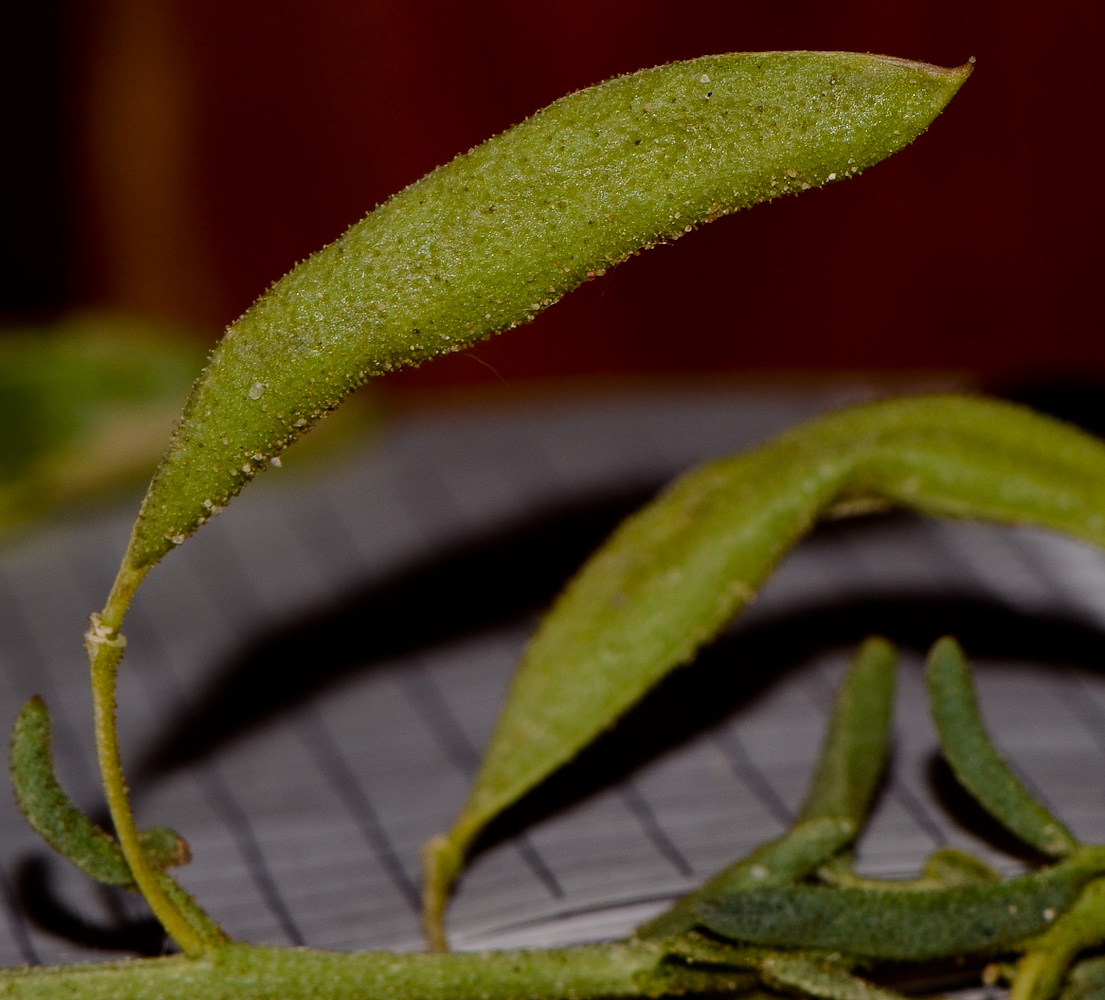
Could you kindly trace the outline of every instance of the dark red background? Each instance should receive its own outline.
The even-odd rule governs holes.
[[[473,351],[506,378],[615,372],[811,369],[959,369],[991,377],[1105,373],[1101,300],[1103,7],[1085,2],[790,2],[767,5],[717,0],[446,4],[391,0],[260,4],[231,0],[177,0],[144,6],[136,0],[114,0],[73,15],[79,100],[99,100],[110,59],[157,41],[147,69],[154,76],[172,64],[166,99],[119,117],[115,150],[130,166],[106,167],[95,114],[78,115],[79,150],[102,165],[80,181],[78,298],[171,313],[214,330],[237,315],[267,284],[400,186],[570,90],[643,66],[713,52],[783,48],[847,49],[880,52],[950,65],[977,56],[977,72],[926,137],[857,180],[736,215],[632,261],[574,294],[535,323]],[[103,192],[123,188],[150,137],[172,155],[178,207],[159,220],[152,209],[130,228],[152,230],[148,251],[128,251],[165,274],[128,284]],[[399,385],[494,379],[496,375],[473,357],[460,355],[400,377]],[[177,128],[159,117],[183,110],[187,120]]]

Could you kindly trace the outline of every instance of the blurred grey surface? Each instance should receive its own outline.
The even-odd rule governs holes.
[[[168,824],[187,836],[195,858],[179,878],[232,935],[259,942],[345,949],[421,947],[417,910],[420,844],[449,825],[462,801],[522,645],[557,587],[616,521],[674,474],[701,460],[740,449],[815,413],[852,400],[848,391],[789,392],[713,387],[411,413],[398,418],[362,449],[311,478],[295,475],[295,452],[150,575],[129,616],[119,704],[124,758],[141,825]],[[797,549],[734,628],[562,776],[534,795],[493,831],[459,886],[448,921],[456,948],[552,945],[619,936],[723,865],[785,828],[805,791],[837,682],[857,641],[878,631],[903,645],[893,770],[858,854],[862,870],[889,877],[913,874],[931,849],[947,843],[972,847],[1009,872],[1019,865],[936,762],[920,669],[923,651],[939,634],[956,633],[975,660],[984,712],[1001,747],[1027,781],[1085,840],[1105,840],[1105,557],[1085,546],[1032,531],[889,515],[829,524]],[[54,713],[59,776],[78,803],[101,816],[81,637],[88,611],[101,605],[126,539],[133,506],[27,538],[0,551],[0,717],[10,721],[28,696],[41,693]],[[0,964],[55,963],[159,951],[163,941],[137,899],[92,885],[40,844],[6,795],[0,796]]]

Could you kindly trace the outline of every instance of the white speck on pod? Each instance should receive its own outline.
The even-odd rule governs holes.
[[[264,395],[266,387],[265,384],[259,381],[253,382],[248,391],[249,398],[253,400],[258,400]]]

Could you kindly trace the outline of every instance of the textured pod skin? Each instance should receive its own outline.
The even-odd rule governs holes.
[[[766,886],[786,885],[799,881],[814,872],[825,861],[852,843],[857,833],[857,827],[845,818],[823,817],[798,822],[782,836],[761,846],[746,857],[724,869],[693,892],[682,898],[667,911],[638,928],[634,936],[639,939],[672,937],[693,930],[697,923],[695,908],[702,902]]]
[[[996,954],[1048,929],[1052,921],[1074,904],[1085,885],[1102,872],[1103,848],[1085,848],[1077,858],[1035,873],[1015,877],[994,885],[974,885],[922,892],[796,886],[754,890],[728,899],[704,901],[696,908],[702,926],[726,939],[756,945],[837,951],[860,958],[891,961],[927,961],[966,955]]]
[[[842,817],[851,822],[857,830],[863,826],[885,770],[889,751],[897,675],[897,652],[884,638],[871,637],[862,644],[838,693],[816,773],[797,817],[802,822],[824,817]]]
[[[117,843],[98,827],[91,823],[66,795],[55,777],[51,751],[52,735],[50,718],[44,702],[36,697],[27,702],[17,718],[13,731],[11,747],[11,775],[17,803],[31,826],[51,846],[87,875],[104,884],[136,888],[129,868]],[[171,829],[156,827],[142,833],[143,846],[155,865],[160,869],[187,863],[189,859],[188,845]]]
[[[945,637],[934,646],[928,658],[926,679],[932,716],[940,738],[943,754],[958,780],[989,813],[1023,842],[1046,856],[1056,859],[1067,856],[1078,848],[1074,835],[1034,797],[999,754],[985,730],[965,655],[956,640]]]
[[[949,70],[889,58],[848,53],[779,53],[711,56],[639,72],[567,96],[522,123],[450,162],[396,195],[281,280],[227,331],[192,394],[169,451],[151,485],[126,556],[130,572],[141,572],[190,533],[305,429],[368,377],[471,344],[497,331],[526,322],[581,282],[649,246],[681,236],[696,225],[755,203],[850,176],[906,145],[926,128],[970,73],[970,66]]]
[[[813,782],[794,825],[785,834],[715,875],[697,890],[679,900],[672,908],[636,930],[637,938],[672,936],[692,930],[696,922],[694,908],[701,902],[761,887],[785,885],[800,881],[851,844],[866,819],[869,806],[885,767],[895,686],[897,658],[895,650],[882,638],[870,638],[861,646],[836,697],[833,713]]]

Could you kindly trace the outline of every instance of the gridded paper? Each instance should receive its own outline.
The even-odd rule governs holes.
[[[257,942],[343,949],[418,949],[419,850],[424,839],[449,827],[472,778],[514,665],[541,608],[615,522],[673,475],[701,460],[738,450],[842,400],[839,395],[710,389],[405,415],[360,450],[325,467],[298,471],[295,451],[150,575],[129,616],[119,706],[124,757],[140,825],[169,824],[187,837],[195,858],[179,878],[231,935]],[[879,631],[904,649],[892,770],[858,854],[862,871],[906,877],[939,845],[965,845],[1011,873],[1020,866],[939,765],[923,701],[922,656],[935,637],[953,632],[975,660],[984,712],[1000,746],[1025,780],[1085,840],[1105,839],[1105,558],[1082,545],[1037,532],[889,515],[833,524],[820,529],[788,558],[751,609],[691,667],[679,672],[599,745],[500,823],[464,875],[448,917],[457,948],[545,946],[621,936],[734,858],[786,829],[805,793],[838,681],[858,640]],[[10,543],[0,555],[0,715],[9,721],[30,694],[43,695],[54,714],[57,769],[77,803],[102,817],[93,759],[89,697],[80,639],[88,611],[101,605],[128,534],[132,505]],[[5,795],[0,800],[0,964],[58,963],[158,951],[163,940],[136,898],[97,887],[49,854]]]

